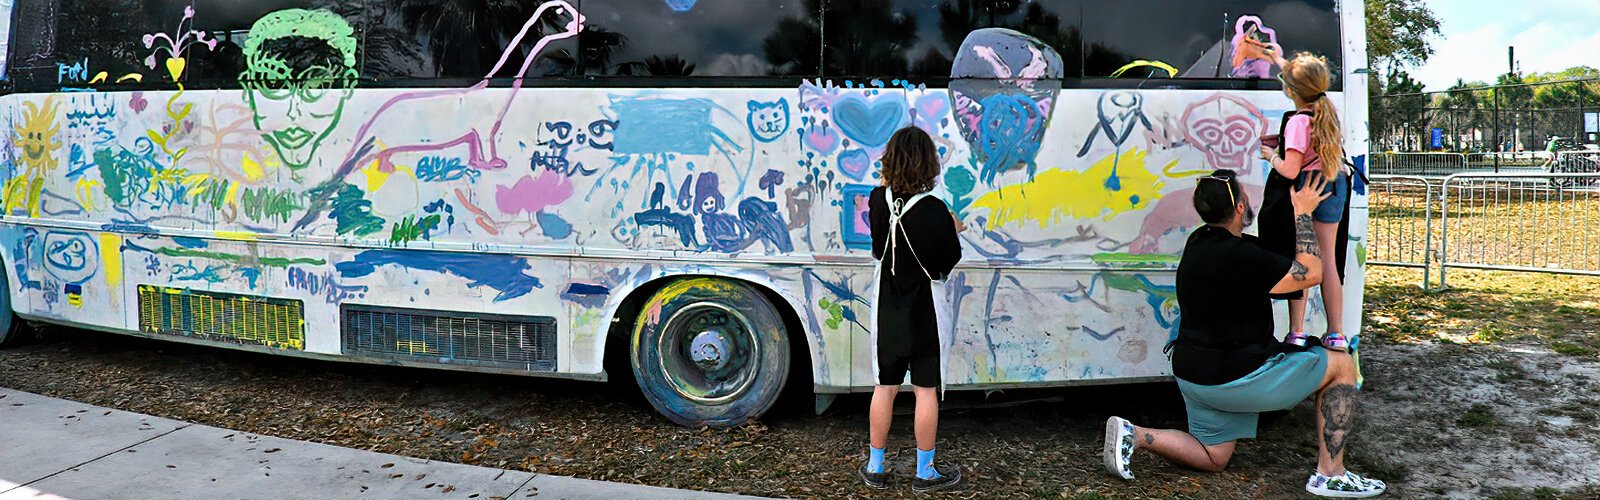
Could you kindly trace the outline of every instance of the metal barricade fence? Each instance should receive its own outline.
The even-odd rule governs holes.
[[[1369,158],[1369,173],[1379,175],[1441,177],[1464,171],[1467,167],[1466,155],[1454,153],[1402,153],[1387,152],[1371,154]]]
[[[1447,268],[1504,270],[1600,276],[1600,172],[1563,174],[1533,173],[1471,173],[1451,175],[1441,180],[1417,176],[1372,175],[1369,189],[1368,263],[1375,265],[1424,269],[1422,287],[1430,289],[1433,266],[1439,266],[1438,289],[1445,288]]]
[[[1431,267],[1435,228],[1434,219],[1434,180],[1418,176],[1372,175],[1368,187],[1369,198],[1368,263],[1376,265],[1417,268],[1423,269],[1422,288],[1428,288],[1431,278]]]
[[[1440,186],[1440,236],[1437,260],[1440,267],[1440,288],[1446,286],[1447,268],[1462,268],[1591,275],[1600,276],[1600,192],[1595,186],[1600,183],[1600,173],[1566,174],[1531,173],[1527,174],[1503,173],[1499,174],[1461,174],[1449,176]]]

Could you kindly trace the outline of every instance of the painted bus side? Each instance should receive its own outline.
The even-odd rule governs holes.
[[[863,197],[877,182],[875,161],[892,131],[911,125],[935,136],[946,172],[936,193],[973,228],[963,235],[965,260],[951,279],[958,323],[948,381],[957,390],[1159,380],[1170,375],[1162,347],[1177,331],[1173,270],[1188,230],[1200,224],[1189,203],[1195,177],[1222,167],[1240,171],[1256,203],[1266,174],[1255,144],[1291,103],[1278,91],[1065,89],[1043,77],[1027,86],[990,76],[939,88],[892,82],[809,82],[790,89],[515,88],[361,89],[346,81],[286,92],[244,80],[243,89],[17,94],[0,97],[0,113],[8,122],[0,248],[14,311],[39,321],[291,355],[582,379],[605,379],[607,342],[640,319],[659,320],[650,300],[662,287],[684,277],[717,277],[753,287],[792,320],[784,329],[806,356],[817,393],[847,392],[871,387],[869,334],[872,266]],[[400,320],[435,325],[464,318],[551,326],[548,348],[524,332],[519,345],[482,347],[542,356],[518,365],[454,355],[477,347],[441,343],[440,337],[386,337]],[[1331,94],[1344,112],[1348,151],[1364,166],[1365,79],[1346,68],[1344,91]],[[354,45],[338,18],[303,11],[281,14],[339,47]],[[1345,2],[1346,60],[1364,60],[1359,3]],[[1352,205],[1352,255],[1364,255],[1366,196],[1358,185]],[[1345,324],[1359,325],[1362,262],[1351,259]],[[378,325],[353,334],[364,317]]]

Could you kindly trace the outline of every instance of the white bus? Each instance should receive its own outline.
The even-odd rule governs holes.
[[[1178,329],[1173,272],[1187,234],[1200,223],[1189,202],[1196,177],[1221,167],[1240,171],[1258,204],[1267,169],[1255,151],[1291,104],[1258,52],[1238,47],[1241,39],[1327,55],[1339,76],[1330,95],[1343,111],[1348,152],[1362,166],[1366,153],[1363,2],[1353,0],[570,0],[458,3],[409,0],[12,0],[7,13],[1,244],[5,342],[16,342],[19,319],[280,355],[587,380],[632,377],[661,414],[684,425],[733,425],[763,414],[786,387],[816,394],[821,407],[838,394],[870,390],[871,256],[864,197],[878,182],[878,157],[894,130],[915,125],[935,136],[946,171],[936,192],[968,222],[963,261],[950,279],[957,323],[947,382],[953,391],[1165,380],[1170,374],[1163,347]],[[1366,188],[1355,186],[1350,255],[1364,255]],[[1363,262],[1348,261],[1347,325],[1359,322]]]

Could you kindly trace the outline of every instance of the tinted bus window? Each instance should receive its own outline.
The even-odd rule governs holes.
[[[164,46],[157,40],[153,48],[146,48],[143,41],[146,34],[175,31],[190,4],[187,0],[145,1],[60,0],[55,18],[56,28],[54,61],[56,68],[55,83],[65,87],[84,87],[111,83],[130,73],[144,73],[146,79],[166,75],[167,71],[159,71],[170,54],[156,50]],[[98,78],[103,71],[105,79]]]
[[[1257,16],[1262,22],[1245,21],[1242,27],[1256,39],[1281,46],[1288,53],[1307,51],[1325,55],[1337,66],[1340,52],[1338,19],[1333,0],[1119,0],[1082,0],[1086,77],[1108,77],[1123,69],[1123,77],[1231,78],[1234,74],[1233,39],[1242,16]],[[1159,65],[1130,65],[1142,60],[1162,63],[1171,69],[1164,69]],[[1269,76],[1277,70],[1262,68]],[[1240,64],[1250,64],[1247,57]]]
[[[1064,59],[1066,76],[1075,77],[1081,74],[1079,51],[1081,44],[1078,25],[1079,9],[1072,0],[944,0],[831,0],[826,7],[826,75],[834,77],[911,78],[914,82],[949,78],[951,62],[964,39],[973,30],[991,27],[1009,28],[1037,38],[1056,49]]]
[[[365,55],[364,78],[375,80],[422,78],[453,78],[480,79],[487,76],[508,49],[516,51],[495,78],[512,78],[522,66],[526,56],[542,37],[556,35],[563,31],[572,14],[552,8],[540,11],[543,1],[499,2],[456,2],[397,0],[366,0],[367,31],[364,43]],[[577,75],[578,38],[566,37],[548,42],[525,75],[543,78]],[[541,15],[517,48],[506,47],[537,14]]]
[[[223,86],[242,80],[276,80],[341,79],[359,76],[361,66],[364,6],[358,2],[291,0],[260,0],[245,2],[230,0],[195,0],[195,26],[216,41],[215,47],[193,46],[189,48],[191,80]]]
[[[812,76],[818,74],[817,0],[584,0],[579,7],[588,22],[579,39],[584,74],[596,76],[711,77]]]

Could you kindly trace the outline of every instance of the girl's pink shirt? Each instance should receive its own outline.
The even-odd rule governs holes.
[[[1284,133],[1284,140],[1286,149],[1300,151],[1306,160],[1302,163],[1301,171],[1320,171],[1321,163],[1315,156],[1315,152],[1311,146],[1311,117],[1303,115],[1293,115],[1289,120]]]

